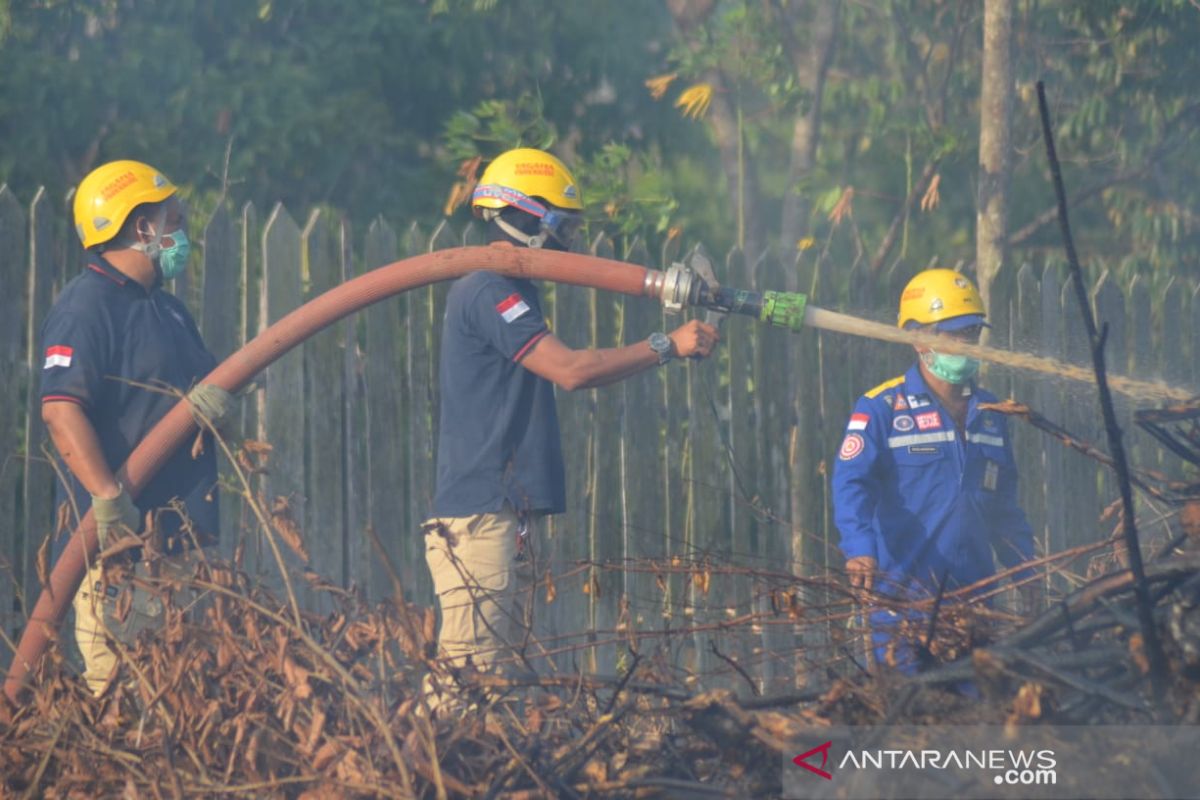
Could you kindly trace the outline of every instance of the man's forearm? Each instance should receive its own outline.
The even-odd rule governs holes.
[[[81,407],[73,403],[64,401],[43,403],[42,415],[54,444],[68,468],[90,494],[99,497],[111,498],[119,494],[120,488],[115,476],[105,460],[98,435]]]
[[[572,390],[594,388],[611,384],[658,365],[658,357],[645,341],[624,347],[574,351],[578,361],[572,369],[575,379],[568,388]]]

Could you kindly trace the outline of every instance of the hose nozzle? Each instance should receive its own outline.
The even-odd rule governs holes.
[[[759,317],[760,321],[774,325],[787,328],[793,332],[799,332],[804,324],[807,301],[807,296],[801,293],[768,291],[763,293],[761,311]]]

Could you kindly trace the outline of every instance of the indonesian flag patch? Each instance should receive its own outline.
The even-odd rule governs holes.
[[[852,431],[861,430],[865,430],[869,421],[869,415],[862,413],[853,413],[846,430]]]
[[[72,364],[73,348],[66,346],[59,345],[47,347],[44,369],[49,369],[53,367],[68,367]]]
[[[514,293],[496,305],[496,309],[500,314],[506,323],[511,323],[531,309],[518,293]]]

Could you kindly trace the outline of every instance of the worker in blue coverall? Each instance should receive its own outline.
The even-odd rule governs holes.
[[[1017,473],[1005,416],[978,407],[997,398],[974,384],[979,360],[917,345],[918,360],[904,375],[888,380],[859,398],[848,423],[832,474],[835,517],[851,587],[902,601],[917,600],[969,585],[995,574],[994,555],[1006,567],[1014,567],[1033,557],[1032,529],[1017,501]],[[983,302],[971,281],[951,269],[931,269],[914,276],[902,294],[899,307],[899,327],[934,332],[967,342],[976,342],[986,324]],[[929,612],[876,608],[870,615],[876,661],[912,674],[919,665],[912,641],[898,634],[903,617],[910,620],[912,632],[925,636]],[[1021,588],[1022,606],[1031,611],[1038,598],[1032,582]]]

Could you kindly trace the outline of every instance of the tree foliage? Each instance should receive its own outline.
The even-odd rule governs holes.
[[[879,271],[898,259],[916,266],[972,260],[977,176],[982,5],[941,0],[891,0],[839,4],[828,37],[820,27],[833,7],[822,0],[619,0],[602,3],[552,3],[545,0],[350,0],[0,0],[0,178],[26,197],[41,183],[61,197],[91,167],[109,158],[136,157],[155,163],[196,196],[340,207],[353,217],[435,218],[444,212],[462,164],[514,145],[550,146],[579,171],[591,226],[657,243],[674,234],[702,240],[717,252],[739,242],[789,258],[815,247],[846,266],[858,260]],[[1039,77],[1047,81],[1084,259],[1096,264],[1132,264],[1164,274],[1197,268],[1197,133],[1200,90],[1194,87],[1200,12],[1189,0],[1102,0],[1056,3],[1018,0],[1014,26],[1015,105],[1009,226],[1013,260],[1032,258],[1057,245],[1032,86]]]

